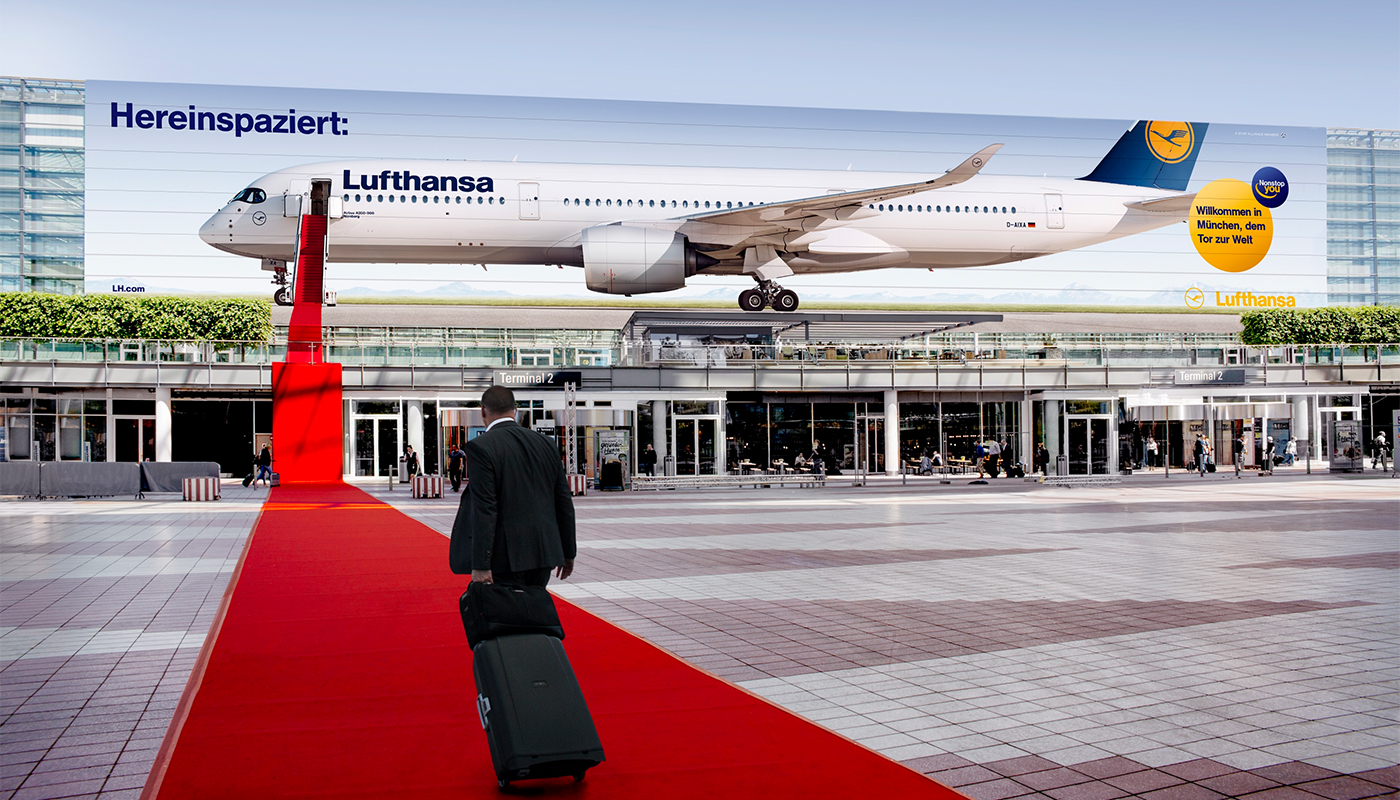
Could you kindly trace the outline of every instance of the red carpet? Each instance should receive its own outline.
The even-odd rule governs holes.
[[[274,489],[251,538],[228,596],[142,798],[395,797],[418,798],[498,798],[487,746],[474,709],[471,659],[455,606],[467,580],[447,571],[447,539],[349,485],[328,484]],[[561,600],[558,607],[568,634],[565,644],[598,726],[608,759],[578,785],[569,779],[524,783],[523,790],[543,786],[542,796],[682,800],[686,798],[960,798],[949,789],[720,680]]]

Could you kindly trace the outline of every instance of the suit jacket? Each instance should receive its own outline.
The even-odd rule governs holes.
[[[555,446],[546,438],[507,419],[464,446],[470,483],[460,502],[452,533],[449,553],[450,567],[455,574],[469,574],[473,569],[509,572],[560,566],[577,555],[574,507],[562,464]]]

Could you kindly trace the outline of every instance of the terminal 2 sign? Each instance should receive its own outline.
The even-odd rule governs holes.
[[[1242,368],[1223,369],[1205,368],[1183,369],[1175,371],[1174,385],[1242,385],[1246,383],[1246,370]]]
[[[493,384],[512,389],[554,389],[563,390],[566,383],[572,383],[577,389],[581,384],[581,371],[541,370],[526,370],[514,371],[498,370],[493,372],[492,380]]]

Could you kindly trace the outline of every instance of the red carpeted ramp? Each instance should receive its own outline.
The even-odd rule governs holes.
[[[273,443],[274,469],[283,483],[328,482],[340,481],[343,471],[344,409],[342,401],[342,365],[338,363],[289,363],[277,362],[272,364],[273,413]]]
[[[149,779],[142,798],[399,797],[403,798],[498,798],[484,733],[475,714],[471,659],[456,609],[466,579],[447,572],[447,539],[351,486],[329,484],[275,489],[261,516]],[[686,798],[960,798],[923,776],[709,675],[561,600],[558,607],[568,634],[565,644],[597,724],[608,758],[580,784],[564,779],[521,784],[542,796],[679,800]]]

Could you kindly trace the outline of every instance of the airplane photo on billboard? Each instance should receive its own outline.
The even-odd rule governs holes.
[[[628,296],[681,289],[693,275],[748,275],[757,285],[738,294],[741,309],[797,310],[799,296],[777,282],[792,275],[844,273],[891,268],[943,269],[1005,264],[1078,249],[1186,221],[1194,194],[1186,191],[1207,126],[1203,123],[1141,121],[1123,135],[1090,174],[1074,179],[979,174],[1003,144],[990,144],[939,176],[824,171],[386,160],[326,162],[279,170],[253,181],[201,227],[200,238],[222,251],[262,260],[262,268],[283,273],[294,256],[301,215],[317,213],[329,219],[325,254],[331,262],[421,264],[551,265],[582,267],[590,291]],[[291,303],[285,287],[277,293],[277,303]]]

